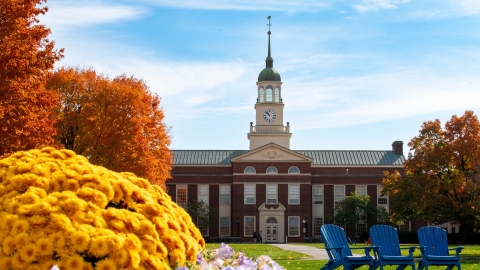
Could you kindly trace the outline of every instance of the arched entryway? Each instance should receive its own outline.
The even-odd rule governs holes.
[[[269,243],[282,242],[284,241],[285,233],[284,223],[285,219],[284,215],[286,209],[280,202],[278,205],[266,207],[265,203],[258,208],[259,212],[259,227],[262,232],[262,237],[264,242]]]
[[[278,242],[278,223],[277,219],[273,217],[268,217],[270,218],[267,218],[265,226],[265,242]]]

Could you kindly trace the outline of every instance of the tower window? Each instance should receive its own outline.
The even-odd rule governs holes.
[[[276,87],[275,90],[275,97],[274,102],[280,102],[280,91],[278,87]]]
[[[254,174],[256,173],[255,168],[251,166],[247,166],[244,170],[244,173],[247,174]]]
[[[272,92],[273,92],[271,88],[272,87],[268,87],[266,91],[266,102],[272,102]]]
[[[264,88],[262,87],[260,87],[259,92],[259,102],[264,102],[264,94],[265,96]]]
[[[288,174],[300,174],[300,171],[298,167],[294,166],[290,167],[288,170]]]

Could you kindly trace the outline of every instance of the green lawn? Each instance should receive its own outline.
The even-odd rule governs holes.
[[[305,269],[319,269],[328,261],[324,260],[313,260],[308,256],[301,253],[291,251],[287,251],[269,245],[241,244],[227,244],[236,251],[243,251],[247,257],[254,258],[263,255],[268,255],[278,263],[288,270]],[[480,245],[466,245],[461,254],[462,262],[462,269],[467,270],[480,270]],[[324,245],[321,243],[298,243],[297,245],[313,246],[324,249]],[[207,248],[215,247],[218,248],[220,244],[207,244]],[[444,267],[429,267],[429,269],[434,270],[446,269]],[[389,266],[384,269],[392,270],[397,268],[396,266]],[[367,246],[363,245],[357,244],[350,247],[357,247],[362,248]],[[351,250],[355,253],[363,254],[363,250]],[[418,258],[421,256],[418,250],[413,255]],[[368,267],[362,267],[361,269],[368,269]],[[407,247],[412,245],[401,245]],[[412,268],[406,268],[407,270]],[[341,270],[340,266],[338,269]]]

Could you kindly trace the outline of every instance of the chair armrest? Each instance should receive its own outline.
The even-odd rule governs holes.
[[[415,246],[411,246],[409,247],[400,247],[400,249],[407,249],[409,250],[409,254],[412,258],[413,255],[413,251],[414,253],[415,249],[420,248]]]
[[[458,258],[460,254],[464,248],[463,246],[459,246],[459,247],[448,248],[448,250],[454,250],[456,251],[456,255]]]
[[[365,254],[366,256],[370,256],[371,258],[370,251],[373,249],[375,253],[375,250],[378,250],[378,247],[370,246],[372,247],[352,247],[350,248],[351,250],[354,249],[356,250],[361,249],[365,250]]]

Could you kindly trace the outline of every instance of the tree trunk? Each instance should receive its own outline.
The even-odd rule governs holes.
[[[471,223],[467,223],[469,224],[460,224],[459,228],[460,232],[461,240],[461,244],[463,245],[467,244],[468,235],[472,234],[473,230],[473,224]]]

